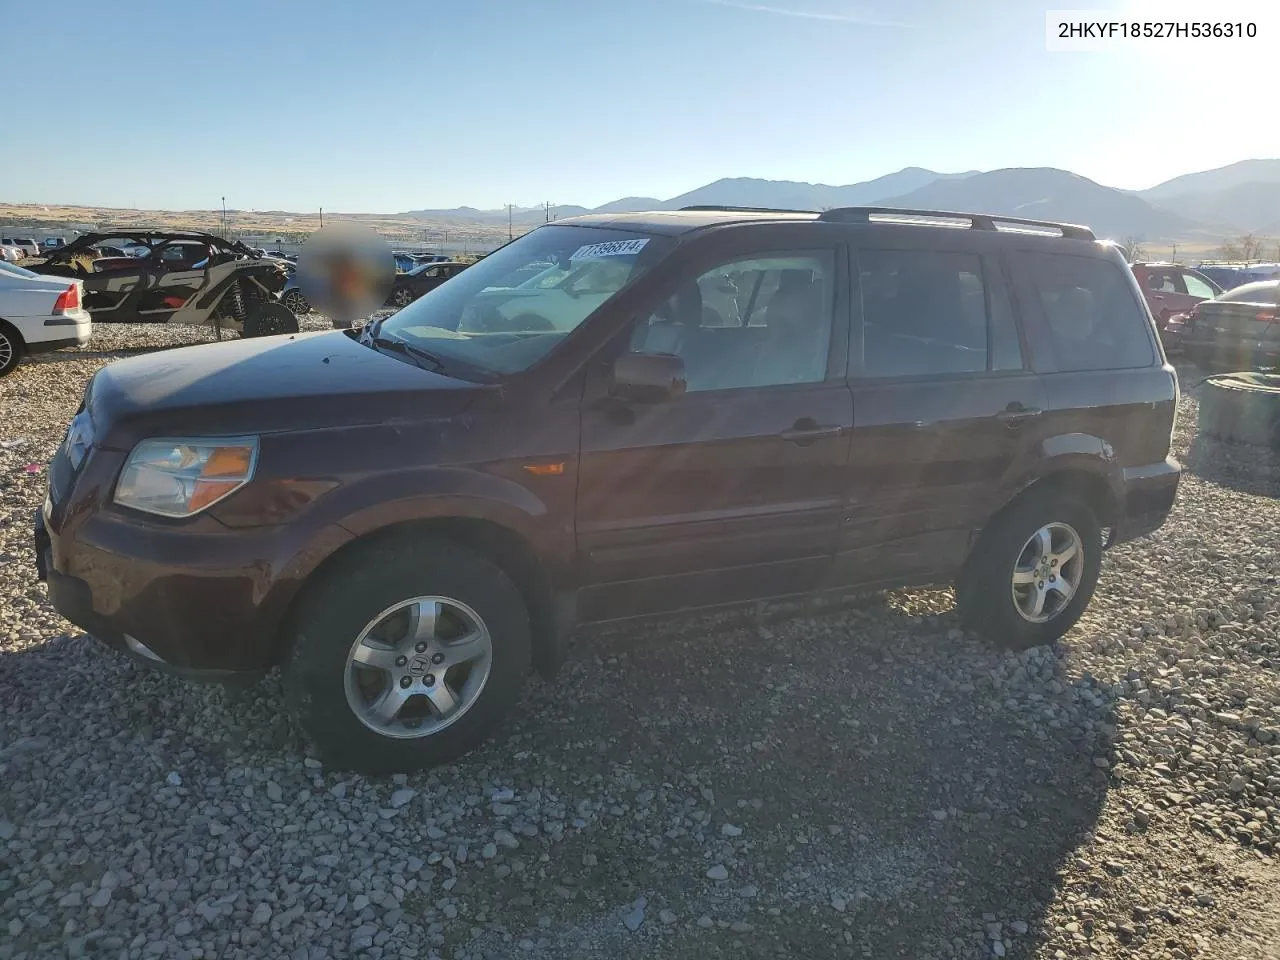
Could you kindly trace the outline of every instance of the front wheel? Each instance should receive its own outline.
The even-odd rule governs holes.
[[[501,569],[478,553],[451,544],[402,542],[391,548],[354,554],[307,591],[285,668],[285,694],[297,722],[332,764],[370,774],[407,772],[448,762],[478,746],[495,730],[515,702],[530,664],[530,623],[522,595]]]
[[[1055,491],[1032,492],[995,517],[981,536],[956,585],[957,603],[966,625],[1004,648],[1020,650],[1051,643],[1066,633],[1079,619],[1095,590],[1101,566],[1102,533],[1100,523],[1093,511],[1076,497]]]
[[[412,291],[408,287],[400,286],[393,291],[391,298],[391,302],[396,309],[401,309],[412,303],[415,298]]]

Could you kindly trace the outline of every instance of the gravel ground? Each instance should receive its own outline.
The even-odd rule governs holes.
[[[1020,655],[997,653],[958,630],[949,591],[919,590],[689,618],[586,634],[555,685],[533,680],[503,738],[459,764],[418,775],[379,781],[322,769],[282,712],[278,678],[244,691],[194,686],[140,669],[88,641],[51,611],[30,559],[30,519],[44,495],[43,471],[93,369],[130,351],[193,341],[199,330],[99,325],[91,348],[30,362],[0,384],[0,959],[92,956],[189,958],[486,957],[1027,957],[1276,958],[1280,953],[1280,638],[1279,463],[1194,440],[1197,371],[1188,367],[1176,450],[1189,466],[1175,515],[1159,535],[1111,551],[1091,611],[1061,645]]]

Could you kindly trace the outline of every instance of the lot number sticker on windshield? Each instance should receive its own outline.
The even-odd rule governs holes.
[[[616,256],[629,256],[637,254],[648,244],[648,238],[623,241],[606,242],[584,245],[571,255],[570,261],[585,260]]]

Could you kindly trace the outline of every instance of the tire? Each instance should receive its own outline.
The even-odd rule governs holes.
[[[0,378],[5,377],[16,369],[25,352],[25,345],[20,335],[8,324],[0,322]]]
[[[1051,643],[1067,633],[1081,615],[1095,591],[1101,564],[1102,530],[1094,511],[1077,498],[1054,489],[1029,492],[997,514],[981,535],[956,586],[957,603],[964,624],[1004,649],[1023,650]],[[1047,564],[1039,572],[1030,561],[1038,552],[1032,540],[1042,530],[1049,530],[1054,553],[1059,553],[1073,534],[1078,552],[1071,561]],[[1022,610],[1034,604],[1034,594],[1044,584],[1046,591],[1040,622],[1033,621]],[[1065,603],[1061,590],[1048,584],[1074,581],[1075,586]],[[1015,575],[1024,578],[1031,575],[1031,582],[1015,586]]]
[[[1280,376],[1257,373],[1235,373],[1208,377],[1204,382],[1198,405],[1198,433],[1228,441],[1280,448]]]
[[[297,333],[299,329],[298,317],[284,304],[277,302],[265,302],[253,305],[244,321],[242,336],[246,338]]]
[[[476,552],[446,542],[402,542],[361,551],[340,562],[309,587],[296,618],[284,671],[285,696],[293,717],[330,765],[373,775],[408,772],[449,762],[474,749],[493,733],[516,702],[531,661],[531,627],[522,594],[499,567]],[[407,631],[399,625],[408,612],[385,613],[420,597],[440,602],[439,625],[423,649],[398,639]],[[454,648],[438,638],[452,632],[476,636],[476,624],[488,639],[488,657],[441,667],[429,666]],[[392,695],[407,683],[409,692],[392,721],[378,720],[370,708],[382,694]],[[363,645],[362,637],[381,621],[399,646]],[[431,698],[442,693],[453,699],[460,712],[440,714]],[[351,658],[358,647],[363,661],[378,657],[382,667],[355,667]],[[482,664],[486,672],[472,685]],[[437,678],[431,670],[446,671]]]
[[[294,289],[287,292],[284,296],[281,301],[294,315],[299,316],[307,314],[311,312],[311,306],[303,293],[300,290]]]
[[[416,299],[412,291],[408,287],[400,286],[393,289],[390,299],[391,303],[397,310],[406,307]]]

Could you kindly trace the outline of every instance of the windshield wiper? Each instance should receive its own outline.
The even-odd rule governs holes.
[[[370,342],[375,348],[380,348],[407,356],[416,361],[418,366],[438,372],[442,372],[444,368],[444,362],[437,356],[404,340],[398,338],[379,336],[374,336]]]

